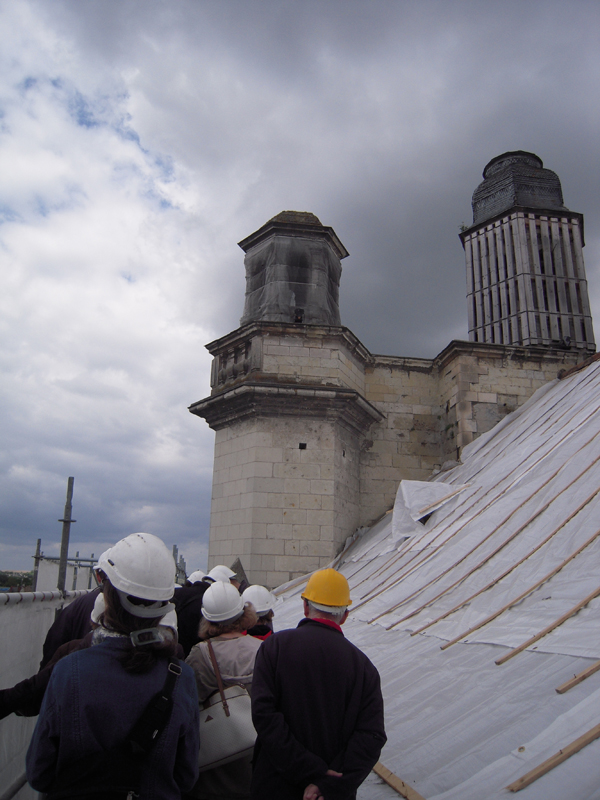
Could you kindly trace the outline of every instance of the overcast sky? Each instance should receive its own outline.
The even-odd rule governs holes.
[[[0,461],[1,527],[0,568],[30,568],[38,536],[47,555],[57,555],[68,475],[76,476],[71,553],[96,554],[128,533],[144,529],[179,547],[191,569],[202,568],[206,560],[214,433],[186,408],[209,393],[210,358],[203,345],[239,326],[245,288],[243,254],[236,243],[283,209],[310,211],[335,230],[351,255],[343,263],[340,298],[342,320],[373,353],[433,357],[453,338],[467,339],[464,256],[458,236],[460,223],[471,223],[471,197],[487,161],[506,150],[532,150],[561,178],[566,206],[585,215],[586,263],[593,311],[600,320],[599,2],[508,0],[501,3],[409,0],[0,0],[0,102],[1,414],[3,434]]]

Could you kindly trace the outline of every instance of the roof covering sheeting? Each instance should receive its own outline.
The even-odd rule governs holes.
[[[344,633],[373,659],[381,673],[389,739],[380,761],[428,800],[491,800],[513,796],[506,787],[600,723],[600,670],[561,694],[555,690],[600,658],[600,361],[584,369],[544,387],[516,412],[463,451],[463,464],[425,484],[400,488],[395,509],[353,543],[343,555],[339,569],[348,577],[354,602]],[[600,740],[596,739],[518,792],[520,799],[600,800]],[[304,584],[282,591],[284,601],[276,611],[276,629],[293,626],[301,615],[300,596]],[[374,800],[399,796],[373,775],[358,796]]]

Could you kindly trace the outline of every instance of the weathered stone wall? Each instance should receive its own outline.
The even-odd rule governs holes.
[[[361,446],[361,524],[368,525],[393,505],[399,481],[403,478],[426,480],[440,463],[440,415],[437,371],[432,360],[372,356],[372,362],[366,369],[366,399],[386,416],[382,421],[372,425]]]
[[[538,388],[557,377],[560,370],[576,364],[581,357],[577,351],[555,350],[538,347],[520,347],[460,342],[452,342],[435,360],[439,378],[440,403],[443,410],[443,424],[442,451],[445,458],[458,458],[462,448],[483,433],[489,430],[508,414],[524,403]]]
[[[296,330],[282,329],[280,333],[275,328],[264,332],[262,372],[288,380],[347,387],[364,394],[365,390],[365,378],[364,361],[368,354],[365,348],[363,352],[355,352],[354,343],[346,337],[349,332],[343,329],[312,326],[304,329],[300,335]]]
[[[358,463],[356,437],[341,424],[299,416],[282,418],[251,417],[216,432],[209,567],[217,563],[231,563],[238,555],[252,581],[273,587],[296,576],[326,565],[336,554],[348,534],[358,526]]]
[[[215,357],[212,396],[190,407],[216,430],[209,564],[233,562],[239,555],[251,581],[271,587],[329,563],[357,527],[372,523],[392,506],[401,479],[426,480],[447,461],[459,458],[462,448],[524,402],[536,389],[579,360],[577,352],[454,341],[435,360],[374,356],[345,328],[252,323],[208,346]]]
[[[190,408],[216,429],[215,460],[209,556],[209,566],[220,562],[231,563],[238,555],[252,581],[272,586],[328,563],[360,523],[360,435],[374,421],[384,416],[365,400],[365,362],[371,355],[346,328],[323,326],[298,326],[259,322],[249,324],[208,346],[215,357],[212,373],[213,395]]]
[[[209,565],[241,559],[251,582],[274,586],[328,563],[359,526],[371,524],[391,507],[402,479],[424,480],[459,458],[462,449],[529,398],[536,389],[594,349],[583,263],[582,216],[564,209],[559,179],[533,154],[515,150],[491,160],[473,197],[474,225],[460,234],[466,250],[470,342],[453,342],[433,360],[372,355],[349,330],[339,324],[338,292],[342,260],[349,254],[333,230],[309,212],[283,211],[238,244],[246,254],[246,301],[240,328],[206,346],[214,358],[211,373],[211,395],[189,407],[216,431]],[[551,209],[550,220],[536,212]]]
[[[560,370],[577,363],[579,356],[576,351],[555,351],[544,348],[509,347],[454,341],[434,360],[374,356],[366,369],[365,397],[385,415],[382,421],[374,423],[361,442],[360,525],[369,525],[392,506],[400,479],[426,480],[446,462],[459,459],[461,449],[522,404],[543,384],[556,378]]]

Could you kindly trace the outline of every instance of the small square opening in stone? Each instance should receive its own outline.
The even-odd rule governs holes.
[[[307,445],[308,444],[300,442],[302,443],[299,443],[299,448],[300,450],[304,450],[307,449]]]

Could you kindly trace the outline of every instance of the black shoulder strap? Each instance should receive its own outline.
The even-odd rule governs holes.
[[[131,753],[145,755],[149,753],[156,739],[167,724],[171,714],[173,703],[172,697],[177,677],[182,671],[177,658],[170,657],[168,667],[166,681],[161,691],[154,696],[132,729],[127,739]]]

